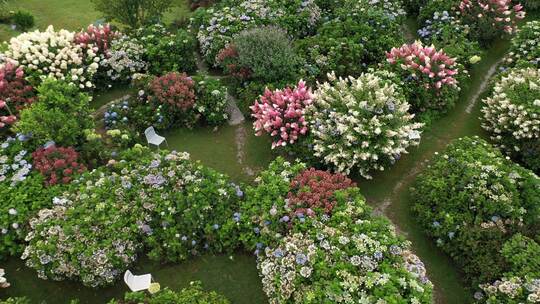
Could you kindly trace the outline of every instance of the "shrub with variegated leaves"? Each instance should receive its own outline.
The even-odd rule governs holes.
[[[347,174],[353,171],[357,171],[366,178],[371,178],[370,171],[375,170],[382,171],[397,160],[402,154],[407,153],[407,148],[417,144],[420,137],[419,130],[423,124],[413,122],[414,115],[408,112],[410,107],[396,84],[375,74],[368,73],[356,78],[351,77],[336,79],[334,75],[328,75],[330,81],[319,85],[315,93],[314,103],[308,109],[309,125],[314,154],[322,163],[339,172]]]
[[[257,136],[267,133],[273,138],[272,149],[290,144],[294,144],[299,138],[308,132],[308,123],[305,118],[305,110],[312,102],[313,96],[310,88],[306,86],[305,82],[300,81],[296,87],[292,89],[288,87],[283,90],[279,90],[271,91],[267,88],[264,93],[254,105],[250,107],[252,111],[252,117],[256,118],[253,124]]]
[[[540,149],[540,70],[532,68],[525,69],[513,69],[496,83],[493,91],[493,95],[483,100],[485,105],[482,109],[483,115],[483,128],[491,133],[491,137],[502,149],[533,170],[540,171],[540,161],[538,157]]]

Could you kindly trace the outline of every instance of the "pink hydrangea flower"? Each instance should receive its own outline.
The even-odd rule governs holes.
[[[462,0],[459,6],[462,13],[470,15],[480,19],[487,18],[492,20],[492,26],[495,28],[502,28],[507,34],[512,34],[517,30],[516,21],[525,18],[525,12],[521,4],[513,4],[511,0]]]
[[[305,135],[308,131],[308,125],[304,116],[306,107],[312,103],[313,96],[310,88],[306,86],[305,82],[301,80],[294,89],[288,87],[283,90],[279,90],[271,91],[267,89],[259,101],[256,101],[254,105],[249,108],[253,111],[251,116],[255,118],[254,127],[257,136],[267,133],[273,138],[272,149],[277,147],[295,143],[301,135]]]
[[[405,44],[398,48],[394,48],[386,54],[387,60],[390,64],[397,64],[404,70],[408,70],[417,76],[415,72],[419,72],[420,76],[422,75],[429,80],[424,84],[428,88],[434,88],[438,90],[444,85],[453,86],[457,86],[457,81],[454,76],[458,74],[458,70],[455,66],[456,62],[455,58],[451,58],[442,50],[438,50],[432,45],[428,47],[422,45],[422,43],[418,41],[412,44]]]

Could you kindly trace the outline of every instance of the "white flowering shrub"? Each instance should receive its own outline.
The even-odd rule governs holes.
[[[405,99],[396,84],[372,73],[366,73],[357,78],[350,77],[336,79],[334,75],[329,75],[330,82],[320,84],[318,89],[314,93],[314,102],[307,110],[310,123],[311,139],[315,156],[323,163],[339,172],[348,174],[355,168],[363,177],[370,178],[370,170],[383,170],[389,165],[393,164],[406,150],[409,146],[418,144],[422,124],[413,122],[414,115],[408,112],[410,106]]]
[[[510,70],[508,74],[504,76],[495,84],[492,95],[483,100],[484,104],[483,111],[483,128],[490,132],[492,139],[504,150],[535,171],[540,170],[540,161],[538,157],[540,150],[540,70],[532,68]]]
[[[526,23],[521,27],[519,29],[517,34],[512,38],[510,50],[504,61],[505,66],[512,67],[516,66],[525,67],[533,67],[540,68],[540,21],[536,20],[533,20]]]
[[[76,33],[65,30],[55,31],[53,26],[49,26],[46,30],[42,32],[38,30],[31,32],[25,32],[11,39],[8,44],[7,49],[4,53],[6,61],[12,61],[23,67],[28,79],[34,86],[39,84],[42,80],[48,77],[64,80],[75,84],[82,89],[91,89],[94,85],[92,80],[100,65],[101,57],[97,55],[98,47],[87,47],[74,41]]]
[[[142,44],[138,42],[138,40],[127,36],[123,36],[118,39],[113,41],[110,49],[108,52],[108,58],[105,59],[103,63],[104,72],[109,79],[113,81],[126,82],[131,81],[133,75],[137,73],[144,73],[147,68],[147,64],[144,60],[145,49]]]

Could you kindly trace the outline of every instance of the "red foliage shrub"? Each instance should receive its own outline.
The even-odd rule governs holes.
[[[120,36],[120,33],[112,30],[110,24],[100,25],[99,26],[89,25],[86,31],[82,31],[76,34],[74,39],[76,43],[81,45],[86,48],[92,48],[97,47],[97,53],[107,55],[107,52],[111,45],[112,41],[116,38]]]
[[[194,88],[194,81],[184,73],[172,72],[155,79],[150,83],[151,96],[160,103],[169,105],[176,109],[183,111],[193,108],[196,100],[196,96]]]
[[[54,185],[60,183],[66,184],[70,182],[74,175],[82,173],[86,170],[86,167],[82,164],[78,162],[78,153],[71,147],[56,147],[55,145],[45,148],[40,148],[32,154],[34,167],[46,178],[45,183],[47,185]]]
[[[30,86],[24,78],[24,72],[22,67],[16,67],[13,63],[8,62],[1,66],[0,67],[0,129],[7,125],[11,125],[16,122],[19,111],[30,104],[35,101],[35,93],[32,86]]]
[[[355,183],[344,175],[339,173],[333,174],[327,171],[323,171],[310,168],[297,175],[291,182],[291,190],[288,194],[288,206],[293,209],[295,215],[301,214],[309,216],[314,216],[317,209],[322,210],[327,214],[331,214],[332,210],[336,203],[334,196],[335,191],[357,186]]]
[[[217,62],[224,70],[228,74],[234,77],[242,80],[250,78],[251,73],[250,69],[243,67],[239,66],[238,61],[238,53],[236,48],[233,44],[229,44],[229,45],[221,50],[216,57]]]

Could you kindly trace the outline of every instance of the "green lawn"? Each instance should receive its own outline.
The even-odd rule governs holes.
[[[101,18],[100,13],[94,10],[93,4],[88,0],[10,0],[8,5],[11,10],[15,11],[21,9],[31,12],[34,16],[36,21],[36,28],[43,29],[52,24],[58,29],[62,28],[74,31],[86,26]],[[171,22],[176,19],[184,17],[189,14],[189,9],[186,0],[174,0],[174,6],[172,10],[165,15],[165,22]],[[0,41],[5,41],[19,33],[11,29],[9,25],[0,24]]]

